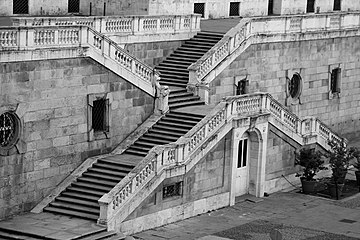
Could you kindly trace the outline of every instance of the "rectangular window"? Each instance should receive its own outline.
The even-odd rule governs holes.
[[[229,16],[239,16],[240,14],[240,2],[231,2],[230,5]]]
[[[163,187],[163,199],[164,199],[176,196],[182,196],[182,188],[183,182],[177,182],[177,183]]]
[[[13,14],[29,14],[29,5],[28,0],[13,0]]]
[[[246,87],[247,81],[248,80],[244,79],[239,81],[238,82],[236,86],[236,95],[242,95],[246,94]]]
[[[333,10],[336,11],[340,11],[341,9],[341,0],[334,0],[334,5]]]
[[[248,147],[248,139],[244,139],[239,141],[238,152],[238,157],[237,168],[239,168],[246,167],[247,163]]]
[[[79,13],[79,10],[80,0],[68,0],[68,13]]]
[[[274,13],[274,9],[273,11],[274,7],[274,3],[273,0],[269,0],[268,5],[268,15],[273,15]]]
[[[330,89],[332,93],[339,93],[340,91],[340,85],[339,81],[341,69],[340,68],[336,68],[331,71],[331,82]]]
[[[107,122],[107,100],[105,99],[98,99],[100,100],[96,100],[93,102],[92,119],[92,126],[95,132],[98,131],[108,131]]]
[[[314,13],[315,11],[315,0],[307,0],[307,11],[305,12],[310,13]]]
[[[201,14],[202,18],[206,17],[205,16],[205,3],[194,3],[194,13],[197,14]]]

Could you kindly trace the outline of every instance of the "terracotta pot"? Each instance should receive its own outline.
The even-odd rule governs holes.
[[[336,192],[336,184],[334,183],[327,183],[328,188],[330,196],[334,198],[336,198],[337,197]],[[339,183],[337,184],[338,190],[338,196],[339,198],[341,196],[344,185],[343,183]]]
[[[301,179],[302,187],[302,192],[307,194],[311,193],[315,193],[316,192],[315,189],[317,183],[318,182],[314,180],[312,181],[308,181],[303,178]]]

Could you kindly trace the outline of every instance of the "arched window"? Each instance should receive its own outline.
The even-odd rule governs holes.
[[[18,117],[14,113],[9,111],[10,112],[5,112],[0,114],[0,148],[4,149],[8,149],[14,146],[18,140],[19,136],[20,121]]]
[[[297,98],[301,95],[302,87],[302,79],[299,73],[294,73],[296,74],[293,74],[292,78],[288,80],[288,92],[289,96],[293,98]]]

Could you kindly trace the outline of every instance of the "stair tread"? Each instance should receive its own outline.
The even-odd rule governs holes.
[[[114,176],[110,176],[101,174],[94,172],[88,172],[90,171],[83,173],[83,176],[91,176],[91,177],[104,179],[117,181],[117,182],[121,181],[122,177],[119,177],[115,178]]]
[[[177,103],[169,104],[169,107],[172,108],[177,108],[190,106],[199,105],[204,105],[205,103],[203,101],[199,100],[200,101],[185,102],[181,103]]]
[[[185,133],[189,130],[188,129],[184,129],[175,127],[161,126],[154,126],[154,129],[163,129],[163,130],[165,129],[169,131],[176,131],[180,133]]]
[[[96,208],[92,207],[88,207],[83,205],[76,204],[64,202],[59,202],[55,201],[55,202],[50,203],[51,208],[52,207],[69,210],[76,210],[82,212],[90,213],[91,214],[95,214],[99,215],[100,213],[100,206],[99,206]]]
[[[81,200],[74,198],[67,197],[65,196],[61,196],[61,195],[54,200],[58,201],[67,202],[80,204],[94,207],[99,207],[99,205],[97,201],[96,202],[92,201]]]
[[[128,174],[126,173],[118,172],[105,169],[96,168],[90,167],[88,171],[96,172],[98,173],[105,174],[103,173],[110,175],[118,177],[124,177]]]
[[[99,216],[95,214],[92,214],[86,213],[70,210],[60,209],[52,207],[47,207],[43,210],[50,212],[57,213],[74,216],[81,218],[89,219],[93,220],[97,220]]]
[[[146,153],[144,152],[134,150],[129,148],[129,150],[128,148],[125,152],[128,154],[131,154],[144,157],[147,155],[147,151]]]
[[[167,117],[162,120],[167,121],[180,122],[187,123],[189,125],[195,125],[200,121],[198,120],[191,120],[181,119],[174,117]]]
[[[79,181],[75,181],[77,182],[74,182],[70,185],[74,186],[88,188],[96,190],[108,192],[114,187],[104,186],[99,183],[91,183]]]
[[[0,239],[5,240],[18,240],[16,239],[21,240],[37,240],[40,238],[36,238],[21,234],[22,233],[9,233],[4,231],[3,232],[1,228],[0,231]]]
[[[178,137],[166,135],[164,137],[164,134],[160,134],[152,133],[148,132],[145,136],[146,137],[154,137],[160,140],[164,139],[162,140],[166,141],[164,140],[175,141],[179,138]]]
[[[113,237],[114,236],[118,237],[116,233],[112,231],[102,231],[102,232],[91,235],[84,238],[81,238],[81,240],[89,240],[100,239],[109,240],[109,237]]]
[[[78,178],[78,181],[82,181],[87,182],[99,184],[108,186],[112,186],[112,187],[118,183],[118,181],[114,180],[115,181],[104,180],[92,177],[82,176]]]
[[[173,142],[169,140],[166,140],[154,138],[143,136],[142,136],[139,141],[150,141],[150,142],[152,141],[159,144],[156,145],[163,145]]]
[[[74,198],[88,199],[87,200],[96,202],[100,199],[99,198],[98,196],[88,195],[84,193],[80,193],[75,191],[70,190],[72,189],[68,189],[66,190],[59,195],[62,196],[66,196]]]
[[[125,167],[114,164],[108,163],[103,163],[97,162],[99,163],[95,163],[91,166],[93,167],[100,168],[112,169],[117,171],[121,171],[126,173],[130,171],[134,167]]]
[[[132,169],[135,165],[134,165],[131,163],[123,161],[108,159],[111,157],[105,157],[107,158],[102,158],[97,161],[98,163],[102,162],[111,163],[109,164],[114,164],[122,166],[126,168]],[[115,156],[117,156],[116,154]]]
[[[161,134],[170,134],[175,137],[176,135],[177,139],[176,140],[182,136],[183,135],[182,133],[178,133],[164,130],[158,129],[153,129],[149,130],[150,133]]]
[[[169,104],[178,102],[189,101],[199,100],[201,98],[198,96],[187,96],[185,97],[180,97],[169,99]]]
[[[97,196],[99,196],[99,198],[107,192],[105,191],[96,191],[80,187],[72,186],[71,186],[66,189],[69,189],[70,191],[77,192],[82,193],[82,194],[86,193],[91,194]]]

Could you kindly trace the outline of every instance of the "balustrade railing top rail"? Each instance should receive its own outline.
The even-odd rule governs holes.
[[[61,26],[84,25],[92,28],[101,33],[109,33],[129,35],[153,34],[185,32],[195,32],[200,30],[200,23],[201,15],[197,14],[193,14],[189,15],[175,15],[153,16],[111,16],[81,17],[78,16],[74,17],[13,17],[13,25],[18,26]]]
[[[142,62],[120,47],[113,41],[104,35],[99,33],[93,29],[86,26],[36,26],[34,27],[5,27],[0,28],[0,50],[30,50],[42,48],[77,47],[90,47],[91,50],[96,51],[102,56],[112,60],[118,64],[121,68],[125,69],[142,80],[147,84],[155,88],[155,82],[159,77],[159,73],[154,69]],[[7,61],[7,59],[4,60],[0,59],[0,61]]]
[[[254,36],[261,34],[274,34],[301,33],[315,31],[337,30],[350,29],[355,29],[360,27],[360,12],[343,12],[339,13],[335,13],[308,15],[310,14],[302,15],[279,16],[271,17],[263,17],[245,18],[241,20],[238,25],[228,31],[220,42],[219,42],[214,46],[202,57],[188,68],[190,72],[190,83],[196,83],[201,82],[217,65],[239,48],[248,42]]]
[[[326,142],[334,138],[341,139],[337,134],[316,118],[309,118],[302,120],[288,110],[268,94],[264,93],[255,93],[246,95],[229,97],[220,103],[201,121],[191,130],[177,141],[177,142],[161,146],[154,147],[137,167],[132,170],[127,176],[108,193],[101,198],[99,202],[101,208],[99,222],[105,222],[113,217],[143,186],[164,169],[173,166],[185,164],[193,159],[196,152],[206,140],[212,137],[220,128],[224,126],[234,118],[240,116],[247,117],[252,114],[264,113],[268,113],[291,131],[299,136],[305,142],[304,138],[310,135],[322,138]]]

